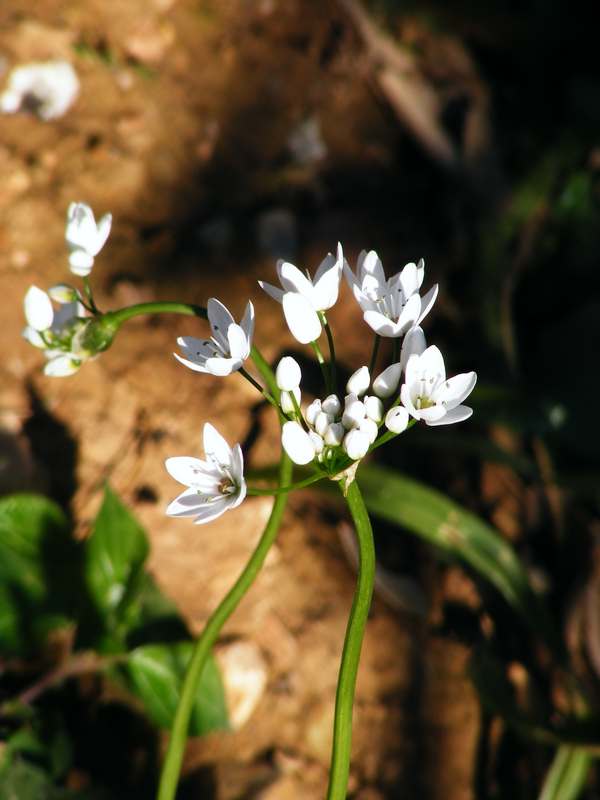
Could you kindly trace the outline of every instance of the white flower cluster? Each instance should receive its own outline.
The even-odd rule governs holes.
[[[10,72],[6,88],[0,95],[0,112],[11,113],[27,111],[46,121],[60,117],[67,111],[77,97],[80,86],[78,77],[72,65],[64,61],[49,61],[47,62],[34,62],[16,67]]]
[[[411,417],[432,426],[455,423],[468,418],[473,410],[461,404],[475,386],[476,376],[473,371],[447,379],[443,358],[437,346],[428,347],[420,324],[437,298],[437,284],[421,297],[420,290],[424,280],[424,261],[407,263],[397,274],[387,279],[379,256],[373,251],[360,253],[355,273],[349,268],[339,243],[335,257],[329,253],[317,269],[314,279],[285,260],[276,265],[281,288],[259,280],[264,291],[281,304],[290,332],[302,344],[312,344],[318,352],[317,341],[327,323],[325,314],[337,301],[343,273],[363,313],[364,320],[378,336],[403,340],[398,359],[372,380],[368,367],[362,366],[348,380],[343,401],[335,392],[302,407],[301,367],[290,355],[281,359],[275,371],[282,417],[282,446],[293,462],[303,466],[313,462],[330,477],[358,462],[376,445],[382,427],[387,438],[407,430]],[[240,369],[251,353],[255,311],[249,301],[240,325],[218,300],[210,298],[207,311],[212,337],[204,340],[187,337],[177,339],[183,355],[175,355],[181,363],[194,370],[222,377]],[[190,488],[169,507],[168,513],[197,516],[196,522],[205,522],[240,502],[246,490],[241,473],[220,472],[220,481],[214,475],[214,464],[187,459],[196,471],[173,473],[173,458],[166,464],[170,472]]]
[[[89,320],[88,309],[80,293],[74,288],[65,284],[59,284],[46,291],[31,285],[25,296],[24,311],[27,324],[23,331],[24,338],[32,345],[44,351],[47,361],[44,370],[45,374],[54,377],[70,376],[79,369],[82,363],[96,355],[86,349],[82,341],[85,330]],[[96,256],[108,238],[112,219],[110,214],[104,215],[96,225],[92,209],[84,203],[72,203],[68,208],[65,238],[69,253],[70,270],[74,274],[85,277],[90,273]],[[52,301],[58,304],[58,310],[54,309]]]

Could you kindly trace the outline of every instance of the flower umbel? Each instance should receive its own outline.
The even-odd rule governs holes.
[[[92,209],[84,203],[71,203],[67,212],[67,222],[65,232],[65,237],[69,252],[69,263],[71,272],[81,277],[85,277],[89,275],[92,269],[95,257],[100,251],[106,242],[110,232],[112,221],[112,214],[106,214],[96,223]]]
[[[165,463],[166,469],[173,478],[188,488],[169,504],[166,510],[167,515],[175,517],[195,517],[194,524],[202,524],[212,521],[227,511],[240,505],[246,496],[246,484],[243,473],[243,455],[239,443],[232,448],[210,423],[205,423],[203,431],[203,441],[206,460],[185,456],[167,458]]]
[[[177,342],[183,352],[183,357],[174,352],[175,357],[183,364],[193,370],[218,376],[225,376],[240,369],[250,354],[254,327],[254,305],[249,301],[240,324],[235,323],[233,317],[226,307],[215,298],[210,298],[207,305],[207,313],[212,334],[211,338],[202,340],[194,337],[179,337]]]
[[[64,286],[52,287],[48,293],[32,285],[25,295],[24,308],[27,325],[23,331],[24,338],[36,347],[43,350],[48,362],[43,370],[47,376],[61,377],[70,375],[78,370],[82,363],[94,354],[86,350],[82,344],[82,337],[88,322],[85,318],[85,309],[79,301],[59,302],[59,308],[55,312],[50,298],[64,297]]]

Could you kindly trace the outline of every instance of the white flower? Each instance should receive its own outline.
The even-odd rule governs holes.
[[[207,313],[212,335],[210,339],[201,340],[193,337],[178,337],[177,342],[181,349],[184,357],[174,353],[175,357],[183,364],[193,370],[218,376],[225,376],[240,369],[250,353],[254,326],[254,308],[249,300],[241,324],[236,323],[227,308],[215,298],[210,298],[207,305]]]
[[[76,99],[79,91],[79,80],[72,66],[64,61],[51,61],[47,62],[35,62],[14,68],[9,75],[7,87],[0,96],[0,110],[4,113],[13,113],[21,111],[28,111],[47,121],[62,116]]]
[[[376,422],[368,417],[365,417],[360,423],[359,430],[364,433],[368,436],[369,442],[371,445],[377,437],[378,433],[378,426]]]
[[[385,417],[385,426],[392,432],[398,434],[403,432],[407,427],[409,419],[408,411],[402,406],[395,406],[390,408]]]
[[[364,403],[353,394],[348,394],[345,399],[345,405],[342,417],[342,422],[345,428],[348,429],[357,428],[366,415],[366,411]]]
[[[442,354],[436,346],[430,346],[420,355],[414,354],[409,357],[406,367],[405,380],[400,393],[401,401],[411,416],[418,420],[422,419],[429,425],[443,425],[463,421],[472,415],[472,409],[461,404],[474,388],[476,381],[476,372],[462,373],[447,380]]]
[[[58,377],[71,375],[78,370],[84,360],[89,359],[92,354],[84,350],[80,343],[81,334],[86,324],[84,307],[78,302],[60,303],[58,310],[54,311],[49,294],[32,285],[26,294],[24,304],[25,317],[28,324],[23,331],[23,336],[30,344],[42,350],[48,361],[44,368],[44,373],[49,376]]]
[[[323,411],[330,415],[334,418],[340,414],[341,410],[341,404],[339,399],[336,394],[331,394],[323,400],[321,406]]]
[[[317,339],[321,332],[321,323],[318,313],[325,311],[334,305],[338,298],[340,281],[344,262],[341,244],[338,243],[336,257],[330,254],[323,260],[315,275],[314,280],[306,276],[294,265],[285,261],[278,261],[277,272],[282,289],[262,281],[258,281],[261,288],[282,305],[287,324],[292,334],[299,342],[306,344]]]
[[[297,421],[289,421],[283,424],[282,433],[282,445],[286,453],[295,464],[300,465],[305,465],[311,462],[314,458],[316,454],[316,448],[310,435],[302,427]]]
[[[97,223],[92,210],[86,203],[71,203],[67,212],[67,222],[65,232],[65,237],[69,252],[69,262],[71,272],[81,277],[89,275],[93,266],[95,257],[100,251],[106,242],[110,232],[112,221],[112,214],[105,214]]]
[[[342,443],[346,430],[344,426],[341,422],[332,422],[328,427],[324,437],[325,444],[332,446],[338,446]]]
[[[383,399],[390,397],[395,393],[399,385],[402,371],[400,362],[389,365],[373,382],[373,390],[376,396]]]
[[[363,318],[376,333],[382,336],[395,338],[401,336],[410,328],[418,324],[430,310],[436,298],[438,290],[437,283],[422,299],[419,292],[424,276],[424,263],[422,258],[418,264],[408,263],[401,271],[390,278],[386,279],[382,263],[375,251],[363,252],[359,255],[356,274],[345,264],[344,273],[356,299],[363,311]]]
[[[402,371],[405,371],[408,360],[412,354],[420,355],[424,352],[427,346],[423,329],[419,326],[415,326],[408,330],[403,340],[401,352],[400,365]]]
[[[301,380],[301,370],[297,361],[293,357],[286,356],[280,360],[276,370],[276,381],[277,385],[280,390],[289,392],[299,387]]]
[[[369,387],[370,383],[370,374],[367,367],[363,366],[353,373],[349,379],[346,388],[348,393],[357,395],[359,397],[365,394]]]
[[[166,510],[167,515],[175,517],[195,517],[194,524],[204,524],[217,518],[226,511],[239,506],[246,496],[246,485],[243,473],[243,455],[239,443],[232,448],[210,423],[205,423],[203,431],[203,439],[206,460],[185,456],[168,458],[165,463],[166,469],[173,478],[188,488],[172,501]]]

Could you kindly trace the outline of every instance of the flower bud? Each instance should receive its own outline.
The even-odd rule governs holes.
[[[307,421],[309,425],[314,426],[317,414],[321,411],[322,407],[321,401],[320,399],[316,399],[307,407],[305,416]]]
[[[366,416],[378,424],[383,420],[384,412],[383,403],[378,397],[371,395],[372,396],[365,397],[363,402],[365,406]]]
[[[353,460],[359,460],[365,456],[369,448],[370,443],[367,434],[357,429],[355,429],[348,432],[344,438],[343,447],[348,456]]]
[[[78,302],[79,300],[79,294],[75,288],[66,284],[58,284],[51,287],[48,291],[48,293],[52,300],[62,304]]]
[[[331,422],[333,422],[333,418],[331,417],[323,411],[320,411],[317,415],[314,423],[314,427],[317,433],[322,436],[324,435]]]
[[[294,358],[287,356],[281,359],[276,370],[276,380],[278,388],[283,391],[289,392],[299,387],[301,380],[301,370],[299,365]]]
[[[373,382],[373,390],[376,396],[383,399],[392,396],[396,391],[400,382],[401,372],[401,367],[400,363],[396,363],[387,367]]]
[[[341,422],[332,422],[328,427],[324,435],[325,443],[331,446],[338,446],[342,443],[346,430]]]
[[[289,391],[281,391],[280,398],[280,403],[282,411],[286,414],[291,414],[296,412],[296,408],[292,399],[292,394],[294,395],[297,405],[300,406],[301,394],[300,390],[298,387]]]
[[[305,465],[311,462],[315,456],[315,447],[309,435],[297,421],[288,421],[283,425],[282,432],[282,445],[286,453],[295,464],[300,465]]]
[[[316,454],[320,454],[323,450],[324,446],[324,441],[322,437],[318,434],[313,431],[310,431],[309,434],[310,439],[314,447]]]
[[[378,426],[376,422],[366,416],[360,423],[359,430],[367,435],[369,440],[369,444],[373,443],[377,437],[378,433]]]
[[[356,371],[349,379],[346,387],[349,394],[354,394],[359,397],[364,394],[368,390],[370,383],[370,375],[367,367],[363,366]]]
[[[54,313],[50,299],[47,293],[35,286],[31,286],[26,293],[24,300],[24,311],[27,322],[30,327],[37,331],[44,331],[51,327],[54,317]]]
[[[409,419],[408,411],[402,406],[393,406],[387,413],[385,419],[385,426],[392,432],[398,434],[403,432],[407,427]]]
[[[357,398],[355,394],[349,394],[345,399],[345,408],[342,418],[342,422],[346,429],[357,428],[365,415],[365,408],[364,403]]]
[[[340,414],[341,408],[341,403],[339,399],[336,394],[330,394],[322,403],[322,409],[328,414],[335,418]]]

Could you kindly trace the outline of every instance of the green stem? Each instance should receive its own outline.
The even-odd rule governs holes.
[[[247,492],[248,496],[276,496],[282,494],[286,494],[292,491],[305,488],[325,478],[326,476],[322,474],[316,474],[296,483],[281,487],[275,488],[267,488],[263,489],[255,487],[248,487]]]
[[[378,334],[375,334],[370,362],[369,365],[369,373],[372,377],[376,364],[381,338]]]
[[[280,525],[287,499],[287,493],[276,496],[268,522],[258,544],[237,581],[211,616],[196,644],[185,677],[160,778],[157,800],[174,800],[186,743],[191,713],[197,690],[197,686],[207,659],[222,628],[256,578],[275,539]],[[281,457],[279,476],[281,485],[288,484],[292,473],[292,463],[284,452]]]
[[[362,643],[372,596],[375,571],[375,553],[371,525],[365,503],[355,480],[348,486],[346,498],[356,529],[358,541],[359,561],[357,585],[347,627],[337,686],[334,725],[333,743],[327,800],[345,800],[346,796],[350,762],[354,693]],[[340,481],[340,488],[344,493],[344,484]]]
[[[89,310],[94,314],[98,314],[99,312],[94,300],[88,276],[83,277],[83,282],[85,294],[89,304]]]
[[[331,382],[331,372],[326,367],[324,357],[316,339],[310,343],[319,364],[326,387],[327,394],[333,393],[333,388]]]
[[[392,439],[402,434],[400,433],[395,433],[388,430],[379,437],[370,447],[368,452],[370,453],[374,450],[378,448]],[[408,430],[416,424],[417,420],[413,418],[409,420],[406,429],[402,433],[406,432]]]
[[[242,367],[239,370],[240,375],[246,379],[251,385],[259,391],[259,392],[277,411],[279,414],[280,409],[278,404],[276,400]]]
[[[178,302],[166,301],[157,301],[137,304],[120,309],[118,311],[108,312],[104,315],[113,320],[118,325],[137,316],[149,314],[162,313],[173,313],[191,316],[196,316],[207,320],[207,313],[206,309],[200,306]]]
[[[330,378],[332,391],[335,392],[337,387],[336,364],[336,359],[334,343],[332,332],[324,312],[320,312],[321,319],[327,338],[330,357],[329,362]]]

